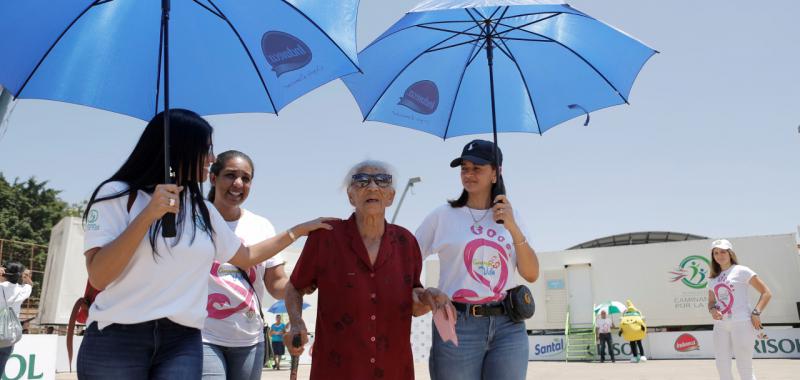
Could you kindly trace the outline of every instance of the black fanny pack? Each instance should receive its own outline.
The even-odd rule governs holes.
[[[524,285],[520,285],[507,291],[507,295],[503,301],[503,305],[507,314],[512,321],[517,322],[521,322],[532,317],[535,311],[535,303],[530,289]]]

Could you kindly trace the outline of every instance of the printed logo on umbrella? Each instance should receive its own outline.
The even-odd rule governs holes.
[[[679,336],[676,340],[674,344],[674,349],[679,352],[687,352],[697,350],[701,349],[700,348],[698,340],[691,334],[686,333]]]
[[[425,80],[421,81],[418,81],[407,88],[404,94],[400,99],[398,104],[406,107],[415,112],[426,115],[434,113],[438,107],[439,99],[439,95],[438,88],[435,83],[429,80]]]
[[[304,67],[310,63],[312,59],[312,51],[303,41],[287,33],[276,31],[268,31],[262,37],[261,43],[262,51],[266,59],[278,77],[284,74]]]

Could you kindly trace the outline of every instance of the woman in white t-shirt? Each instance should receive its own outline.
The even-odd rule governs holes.
[[[260,309],[265,291],[277,299],[283,299],[288,281],[288,277],[284,270],[285,261],[277,255],[244,271],[228,263],[213,262],[209,278],[209,292],[207,306],[208,315],[203,330],[203,379],[223,380],[227,379],[260,380],[264,354],[266,350],[263,331],[264,323]],[[270,221],[241,207],[249,195],[254,175],[254,166],[250,157],[239,151],[232,150],[220,153],[210,170],[211,187],[208,197],[231,229],[248,246],[273,237],[276,231]]]
[[[731,365],[732,357],[736,356],[736,363],[740,380],[754,380],[752,361],[756,331],[762,329],[761,314],[771,298],[771,291],[756,273],[746,266],[740,265],[730,242],[724,239],[712,242],[712,257],[708,299],[709,311],[714,321],[713,331],[716,365],[721,380],[733,380]],[[751,286],[761,294],[754,308],[749,303]]]
[[[463,190],[460,198],[438,208],[429,214],[415,233],[424,258],[437,253],[440,263],[439,288],[449,296],[457,310],[456,330],[459,346],[443,341],[435,328],[429,368],[432,380],[449,379],[477,380],[486,379],[520,380],[526,378],[529,344],[524,322],[513,322],[508,316],[502,304],[508,290],[515,287],[516,271],[528,282],[535,282],[539,275],[539,265],[535,252],[528,242],[525,228],[519,216],[505,195],[492,196],[501,168],[493,163],[502,164],[502,154],[498,148],[498,161],[494,160],[494,143],[482,140],[474,140],[465,146],[461,156],[451,162],[451,167],[460,167]],[[501,218],[505,224],[497,223]]]
[[[31,271],[26,269],[21,263],[13,262],[4,267],[0,267],[0,289],[2,292],[4,303],[0,307],[11,307],[17,317],[19,317],[22,303],[31,296],[32,290],[32,286]],[[13,351],[14,345],[0,348],[0,376],[5,373],[5,367],[6,363]]]
[[[85,332],[78,356],[78,379],[200,379],[202,367],[202,350],[201,329],[205,321],[208,296],[208,274],[213,262],[229,262],[241,268],[248,268],[272,257],[297,237],[317,228],[331,228],[320,221],[297,228],[292,232],[285,232],[247,248],[228,226],[218,211],[204,199],[201,186],[208,176],[207,167],[214,159],[212,148],[212,126],[193,111],[174,109],[170,111],[171,167],[174,171],[176,184],[162,184],[164,159],[163,138],[164,114],[160,113],[149,122],[132,152],[118,171],[98,187],[90,199],[85,215],[85,252],[89,283],[100,291],[90,308]],[[175,215],[177,236],[162,238],[163,225],[160,218],[169,213]]]

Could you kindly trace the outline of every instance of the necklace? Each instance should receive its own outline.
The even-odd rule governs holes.
[[[467,209],[473,222],[473,227],[475,228],[479,227],[479,223],[488,215],[489,211],[491,211],[491,208],[487,209],[484,213],[480,218],[476,219],[472,212],[471,208],[467,206]]]

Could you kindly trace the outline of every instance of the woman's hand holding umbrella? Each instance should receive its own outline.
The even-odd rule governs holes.
[[[165,214],[170,213],[177,214],[180,207],[180,194],[184,187],[172,184],[159,184],[154,190],[150,201],[142,214],[148,215],[154,221],[162,218]]]
[[[494,200],[494,206],[492,207],[493,213],[493,218],[496,222],[499,220],[503,220],[506,228],[511,231],[518,229],[516,222],[513,215],[513,208],[506,195],[497,195]]]

